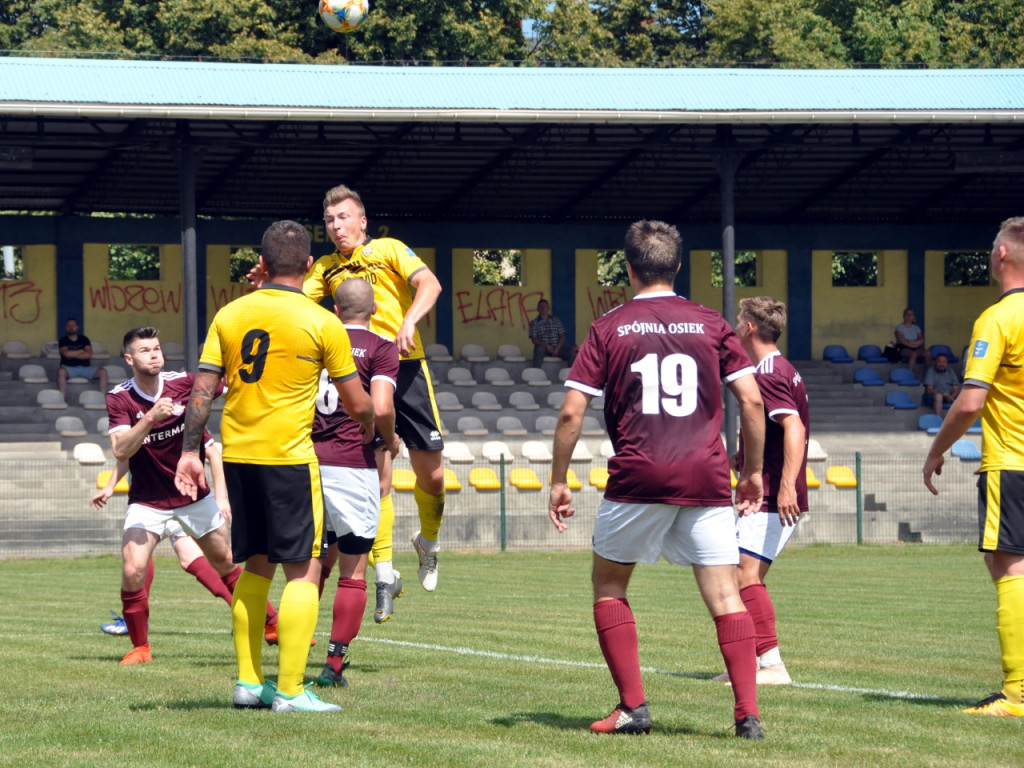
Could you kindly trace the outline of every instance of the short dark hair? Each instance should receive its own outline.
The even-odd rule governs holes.
[[[627,261],[638,281],[645,286],[655,283],[673,283],[681,261],[681,248],[682,240],[676,227],[660,221],[640,220],[631,225],[627,232],[625,242],[625,253]]]
[[[283,220],[271,224],[263,235],[261,252],[268,274],[271,279],[278,275],[292,276],[305,274],[310,252],[310,239],[307,230],[299,223],[289,220]]]
[[[753,323],[761,340],[773,343],[777,342],[785,327],[787,321],[785,304],[771,296],[745,297],[740,302],[740,313],[741,317]]]
[[[159,337],[159,330],[151,326],[132,328],[124,335],[122,345],[122,353],[126,354],[129,347],[134,340],[139,339],[153,339]]]

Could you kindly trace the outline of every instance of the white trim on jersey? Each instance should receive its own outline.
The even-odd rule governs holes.
[[[576,381],[567,379],[565,382],[565,388],[572,388],[594,397],[600,397],[604,395],[604,390],[594,388]]]
[[[722,380],[725,385],[745,375],[754,375],[756,370],[753,366],[748,366],[726,376]]]

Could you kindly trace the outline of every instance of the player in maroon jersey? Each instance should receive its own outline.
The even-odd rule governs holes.
[[[603,395],[606,424],[615,452],[608,465],[609,478],[595,523],[593,538],[594,620],[601,648],[620,697],[610,716],[591,725],[591,731],[603,733],[648,733],[652,724],[641,678],[636,624],[626,596],[630,577],[638,562],[654,563],[661,557],[680,565],[692,565],[698,588],[715,622],[719,646],[733,681],[735,734],[747,738],[763,738],[757,705],[754,624],[739,595],[736,568],[739,559],[728,458],[721,440],[722,413],[721,386],[723,382],[738,399],[746,452],[744,470],[736,486],[736,507],[742,515],[759,510],[762,501],[763,407],[749,359],[731,326],[716,312],[674,294],[673,283],[680,264],[681,239],[675,228],[659,221],[639,221],[628,229],[625,248],[628,275],[636,297],[595,320],[570,372],[554,439],[549,515],[559,532],[566,530],[565,518],[573,516],[572,495],[566,483],[567,470],[590,398]]]
[[[341,283],[335,292],[335,308],[349,335],[353,356],[362,385],[373,401],[377,443],[364,443],[361,425],[348,416],[339,400],[337,391],[323,370],[313,424],[312,437],[319,464],[327,522],[336,539],[339,568],[338,586],[333,603],[333,618],[326,663],[316,682],[322,686],[347,685],[342,673],[349,644],[357,636],[366,604],[366,568],[380,520],[381,476],[377,467],[386,459],[385,469],[390,476],[390,459],[398,453],[399,441],[395,433],[394,395],[400,366],[397,345],[369,330],[370,319],[376,308],[373,289],[364,279],[352,278]],[[401,579],[395,579],[392,585],[377,583],[378,603],[382,591],[390,600],[402,593]]]
[[[758,660],[757,685],[788,685],[792,681],[779,652],[773,603],[763,582],[770,567],[792,535],[801,514],[808,510],[806,463],[809,428],[808,397],[801,375],[778,349],[777,341],[786,325],[786,309],[783,303],[769,296],[742,299],[737,324],[737,332],[744,347],[756,365],[755,377],[764,402],[766,421],[763,468],[764,499],[759,513],[739,518],[736,530],[740,549],[739,579],[740,594],[754,621]],[[735,457],[737,470],[743,471],[744,449],[741,437],[740,449]],[[729,682],[726,673],[714,679]]]
[[[242,570],[232,562],[225,512],[230,519],[230,511],[225,498],[219,502],[205,490],[195,502],[179,493],[174,484],[174,476],[182,444],[185,408],[192,389],[194,376],[188,373],[163,371],[164,361],[157,330],[151,326],[128,330],[123,339],[124,359],[131,366],[133,377],[113,388],[106,399],[113,453],[119,461],[128,461],[132,478],[122,540],[123,569],[121,598],[124,618],[133,647],[120,663],[129,664],[148,662],[153,659],[148,637],[149,585],[152,579],[151,560],[153,550],[175,519],[196,540],[214,574],[230,594]],[[217,596],[225,597],[211,582],[206,587]]]

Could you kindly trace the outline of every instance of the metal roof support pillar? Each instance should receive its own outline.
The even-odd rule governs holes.
[[[196,372],[198,363],[198,298],[196,222],[196,177],[201,155],[201,149],[185,146],[178,152],[179,170],[182,259],[182,299],[184,330],[185,363],[187,371]]]
[[[735,320],[735,231],[734,180],[744,154],[735,145],[730,126],[724,125],[717,128],[716,148],[712,153],[712,158],[720,175],[722,208],[723,317],[732,325]],[[732,455],[738,450],[738,404],[730,392],[726,391],[725,398],[724,430],[728,455]]]

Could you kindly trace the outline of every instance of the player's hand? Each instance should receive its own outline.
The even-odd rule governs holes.
[[[253,286],[258,289],[270,278],[266,270],[261,267],[261,266],[258,262],[247,274],[247,278]]]
[[[396,345],[401,356],[408,356],[412,351],[416,349],[415,340],[415,324],[404,318],[395,340]]]
[[[95,494],[90,500],[90,505],[96,509],[102,509],[113,494],[113,489],[105,488],[104,489]]]
[[[366,445],[372,443],[374,440],[376,435],[375,422],[371,421],[367,423],[359,422],[360,430],[362,434],[362,444]]]
[[[393,459],[397,456],[400,449],[400,440],[397,434],[393,434],[392,439],[386,446],[386,448],[389,452],[392,459]]]
[[[175,475],[175,486],[182,495],[190,497],[193,501],[197,500],[199,489],[207,490],[207,484],[204,466],[197,452],[183,452],[178,463]]]
[[[795,489],[791,486],[784,484],[779,489],[777,496],[777,506],[780,522],[784,526],[797,524],[801,512],[797,501]]]
[[[927,458],[922,470],[924,483],[928,490],[934,495],[938,495],[938,490],[934,485],[932,481],[932,475],[941,475],[942,467],[944,463],[944,456],[942,455],[935,457],[929,455]]]
[[[155,403],[148,413],[152,419],[154,424],[160,422],[174,414],[174,404],[170,397],[162,397]]]
[[[563,483],[552,483],[549,500],[549,517],[560,534],[569,528],[563,519],[574,515],[575,509],[570,506],[572,501],[572,493],[567,484]]]
[[[226,493],[220,494],[215,494],[215,500],[220,511],[229,527],[232,523],[232,513],[230,503]]]
[[[747,516],[760,510],[763,499],[763,487],[762,474],[758,472],[749,473],[744,472],[737,482],[735,498],[735,506],[740,516]]]

